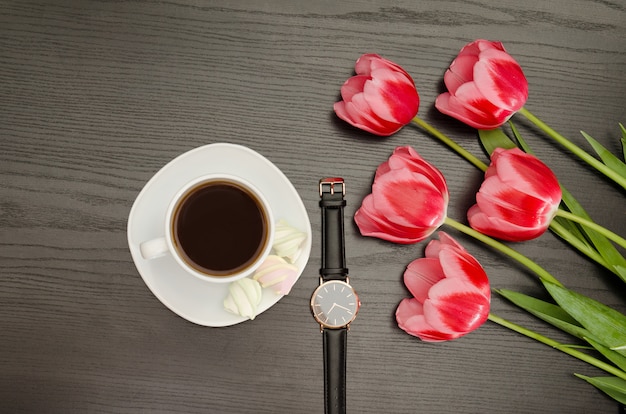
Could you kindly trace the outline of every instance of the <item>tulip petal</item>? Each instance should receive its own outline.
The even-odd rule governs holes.
[[[471,227],[482,233],[498,239],[509,241],[524,241],[533,239],[541,235],[547,230],[547,226],[519,226],[499,218],[491,217],[485,214],[475,205],[468,210],[468,219]]]
[[[528,85],[524,74],[518,63],[506,52],[495,49],[490,49],[481,53],[479,61],[475,64],[473,80],[484,97],[496,106],[509,111],[515,112],[523,106],[528,97]]]
[[[477,82],[468,82],[458,88],[454,96],[456,97],[461,105],[473,115],[474,122],[479,122],[486,125],[495,125],[499,126],[508,120],[514,112],[505,108],[496,105],[485,96],[479,88]]]
[[[408,265],[403,277],[404,283],[412,295],[418,300],[423,303],[428,297],[428,293],[431,288],[445,277],[442,267],[438,259],[434,258],[421,258],[415,260]]]
[[[414,149],[408,146],[396,148],[390,158],[378,167],[372,188],[372,193],[364,198],[362,205],[355,214],[354,219],[362,235],[374,237],[405,244],[418,242],[433,233],[445,220],[449,195],[444,177],[436,168],[424,161]]]
[[[479,39],[474,42],[479,51],[481,52],[485,50],[494,49],[502,51],[506,52],[505,51],[505,49],[502,43],[497,41],[491,41],[483,39]]]
[[[369,78],[373,69],[373,66],[381,67],[387,66],[387,60],[383,58],[377,54],[364,54],[360,57],[359,57],[355,63],[355,72],[359,75],[364,75]]]
[[[413,119],[418,112],[419,102],[419,97],[412,78],[398,65],[375,54],[364,54],[357,60],[354,71],[358,74],[348,79],[341,88],[342,101],[335,103],[334,109],[338,117],[356,127],[376,135],[383,136],[392,135]]]
[[[423,315],[423,306],[421,302],[414,298],[406,298],[401,301],[396,311],[396,316],[402,318],[400,319],[406,320],[413,316],[419,315]]]
[[[436,330],[426,322],[423,312],[423,306],[414,298],[405,298],[400,303],[396,311],[396,320],[400,328],[409,334],[420,338],[421,340],[431,342],[438,342],[455,339],[461,335],[455,334],[443,333]]]
[[[362,93],[365,84],[370,78],[366,76],[353,76],[344,82],[342,86],[340,91],[342,99],[347,102],[351,101],[354,96]]]
[[[413,83],[412,79],[408,73],[399,65],[376,54],[364,54],[355,62],[355,73],[371,77],[372,72],[376,70],[383,69],[401,73]]]
[[[463,101],[457,97],[448,93],[442,93],[436,98],[435,105],[440,112],[455,118],[474,128],[481,129],[493,129],[498,127],[508,120],[512,113],[503,113],[492,105],[489,101],[479,96],[472,100]],[[491,114],[489,110],[493,110]]]
[[[495,218],[499,218],[521,226],[532,226],[540,224],[544,224],[548,225],[555,214],[559,204],[551,204],[532,196],[505,185],[498,180],[489,179],[489,184],[476,195],[477,204],[483,213]]]
[[[438,331],[445,333],[467,333],[477,328],[485,322],[488,316],[490,305],[490,297],[486,297],[470,283],[459,279],[446,279],[433,286],[429,294],[430,298],[423,305],[426,322]]]
[[[334,104],[334,110],[339,118],[358,128],[380,136],[386,136],[391,135],[401,128],[402,125],[386,123],[381,121],[371,114],[360,109],[358,104],[363,100],[356,98],[352,101],[348,102],[341,101]]]
[[[468,219],[471,226],[475,229],[491,236],[510,241],[522,241],[531,239],[543,234],[556,214],[561,198],[561,190],[557,179],[548,167],[531,154],[526,154],[517,148],[506,150],[499,148],[492,153],[492,162],[485,174],[485,179],[476,197],[477,204],[468,211]]]
[[[348,110],[353,119],[360,119],[363,124],[370,125],[378,130],[386,132],[390,129],[397,128],[399,124],[395,122],[392,122],[382,119],[373,112],[362,91],[352,95],[350,99],[344,99]],[[352,86],[348,86],[347,89],[346,94],[352,93]],[[350,84],[350,80],[345,83]]]
[[[366,100],[370,106],[372,111],[379,117],[385,120],[402,124],[406,124],[412,120],[418,112],[419,98],[416,90],[414,84],[401,73],[388,70],[379,69],[372,72],[372,79],[364,84],[363,93]]]
[[[467,55],[459,55],[451,64],[449,69],[444,73],[444,83],[451,94],[455,94],[458,88],[465,83],[473,81],[473,68],[478,60],[478,55],[465,54]]]
[[[429,228],[421,228],[401,226],[388,220],[387,218],[378,213],[376,209],[373,205],[373,198],[370,193],[363,201],[361,206],[354,215],[354,219],[360,231],[363,236],[375,237],[392,242],[403,244],[408,244],[415,243],[422,240],[431,234],[433,230]]]
[[[385,169],[387,170],[408,168],[412,171],[419,173],[427,177],[446,199],[448,198],[447,185],[445,178],[441,172],[426,161],[410,146],[396,148],[389,160],[385,163]]]
[[[469,283],[485,296],[490,297],[490,289],[489,280],[486,273],[480,264],[474,257],[464,250],[460,250],[449,245],[445,245],[439,255],[439,260],[444,273],[447,279],[458,279]]]
[[[459,278],[467,281],[471,283],[486,296],[490,296],[490,290],[488,276],[478,261],[470,254],[455,240],[445,232],[438,232],[439,240],[432,240],[427,246],[425,250],[425,256],[429,259],[436,259],[440,264],[440,268],[446,278]],[[426,259],[417,259],[421,261]]]
[[[519,64],[505,51],[501,43],[480,39],[464,46],[444,75],[444,83],[449,91],[438,96],[435,103],[436,108],[441,112],[451,116],[475,128],[482,129],[492,129],[500,126],[525,104],[528,96],[528,83]]]
[[[440,232],[440,240],[431,242],[427,248],[428,252],[432,257],[420,258],[410,263],[404,275],[404,283],[414,296],[401,302],[396,311],[396,318],[399,327],[408,333],[426,341],[442,341],[460,337],[476,329],[485,322],[489,314],[491,297],[488,277],[478,262],[462,246],[446,233]]]
[[[492,163],[494,166],[495,172],[501,181],[519,190],[551,203],[560,203],[562,192],[557,179],[552,170],[536,157],[530,154],[525,153],[518,148],[514,148],[506,151],[501,148],[497,148],[492,156]]]
[[[377,179],[373,185],[373,202],[376,209],[382,215],[402,226],[438,227],[443,223],[447,206],[438,189],[423,175],[403,169],[401,170],[393,170]]]
[[[443,231],[439,231],[438,234],[439,240],[435,239],[429,242],[425,250],[425,257],[439,258],[439,253],[445,245],[451,246],[459,250],[459,251],[466,252],[463,246],[459,244],[456,240]]]

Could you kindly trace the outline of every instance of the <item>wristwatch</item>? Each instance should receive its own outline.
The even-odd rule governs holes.
[[[311,299],[311,310],[315,319],[320,325],[320,329],[323,335],[324,359],[324,380],[325,414],[338,414],[346,412],[346,358],[347,334],[350,324],[355,318],[360,306],[359,297],[349,283],[345,259],[344,222],[345,186],[343,178],[323,178],[319,184],[320,204],[322,216],[322,247],[320,275],[320,284],[313,293]]]

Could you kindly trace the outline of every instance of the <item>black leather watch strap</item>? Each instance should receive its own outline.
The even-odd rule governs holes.
[[[326,329],[323,331],[324,353],[324,365],[325,409],[325,414],[345,414],[346,410],[346,371],[347,327],[340,329]]]
[[[346,280],[348,272],[345,259],[344,221],[345,193],[345,185],[342,178],[328,178],[320,181],[320,195],[321,199],[319,203],[322,211],[322,262],[320,270],[320,275],[324,281],[333,280]]]
[[[344,225],[345,187],[343,179],[339,178],[328,178],[320,180],[320,205],[322,213],[322,261],[320,271],[320,275],[323,281],[337,280],[346,281],[348,273],[346,266],[345,253]],[[325,414],[344,414],[346,410],[346,375],[347,327],[337,329],[323,329],[325,408]]]

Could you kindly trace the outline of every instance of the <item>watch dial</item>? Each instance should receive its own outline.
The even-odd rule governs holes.
[[[331,328],[339,328],[347,325],[354,319],[360,305],[358,297],[352,287],[344,281],[330,281],[324,283],[317,288],[313,294],[311,301],[311,308],[314,316],[317,321],[326,327]]]

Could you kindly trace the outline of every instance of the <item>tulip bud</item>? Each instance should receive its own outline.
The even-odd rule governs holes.
[[[519,64],[505,50],[501,42],[493,42],[481,39],[467,44],[452,63],[444,76],[444,82],[448,90],[436,99],[435,106],[441,112],[457,119],[477,129],[493,129],[502,125],[524,106],[528,97],[528,82]]]

